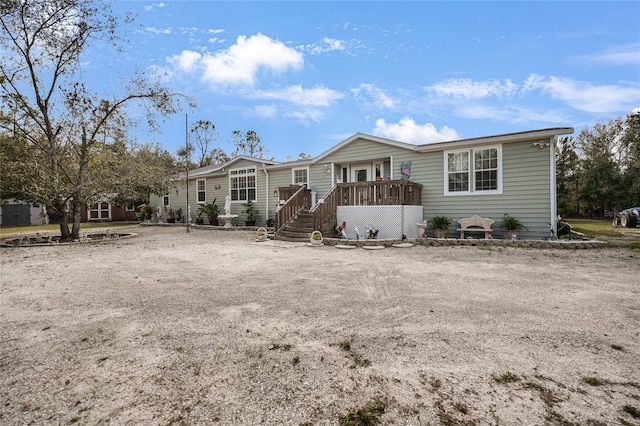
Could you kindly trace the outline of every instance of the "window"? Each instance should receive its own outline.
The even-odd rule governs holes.
[[[162,200],[162,204],[164,207],[168,207],[170,204],[169,195],[165,195]]]
[[[308,185],[308,169],[306,168],[302,168],[300,169],[293,169],[292,174],[293,172],[293,184],[301,184]]]
[[[206,202],[206,180],[202,179],[196,181],[197,201],[198,203],[202,203]]]
[[[99,202],[101,203],[96,203],[90,206],[88,214],[88,220],[101,220],[110,219],[111,215],[110,204],[106,202]]]
[[[233,201],[247,201],[249,200],[256,201],[256,168],[248,168],[246,169],[238,169],[230,171],[230,177],[231,199]]]
[[[446,170],[445,183],[445,195],[454,195],[480,193],[501,193],[501,152],[500,147],[487,147],[483,148],[445,152],[445,166]]]

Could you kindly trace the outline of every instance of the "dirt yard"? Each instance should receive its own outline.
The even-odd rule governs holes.
[[[277,241],[256,243],[252,233],[147,227],[133,229],[139,236],[105,243],[1,249],[0,279],[0,422],[4,425],[42,424],[187,425],[346,425],[350,424],[443,425],[590,425],[640,425],[640,250],[628,248],[575,250],[498,247],[423,247],[348,250]]]

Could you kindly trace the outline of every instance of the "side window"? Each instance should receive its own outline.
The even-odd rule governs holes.
[[[197,193],[197,202],[200,203],[204,203],[206,200],[206,180],[202,179],[196,181]]]
[[[445,186],[444,191],[445,195],[480,194],[500,193],[502,189],[501,186],[501,146],[496,147],[486,147],[445,152]]]
[[[293,169],[293,184],[301,184],[308,185],[308,169],[306,168],[302,168],[300,169]]]

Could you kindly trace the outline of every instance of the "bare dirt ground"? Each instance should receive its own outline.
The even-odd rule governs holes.
[[[193,230],[188,235],[183,228],[135,227],[138,237],[104,243],[1,249],[0,280],[0,422],[4,425],[43,424],[127,424],[132,425],[201,424],[245,425],[434,424],[456,425],[573,424],[587,425],[640,424],[640,250],[628,248],[574,250],[501,247],[424,247],[346,250],[279,241],[254,242],[255,233]]]

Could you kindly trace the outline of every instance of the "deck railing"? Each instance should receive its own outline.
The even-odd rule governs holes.
[[[422,185],[408,180],[387,180],[379,181],[348,183],[337,183],[311,210],[314,216],[314,229],[325,233],[335,228],[335,217],[338,206],[397,205],[422,205],[421,197]]]
[[[304,186],[298,186],[296,187],[285,187],[279,188],[280,197],[286,201],[285,203],[277,208],[275,215],[275,233],[277,233],[288,223],[302,210],[311,206],[311,198],[310,191]]]

